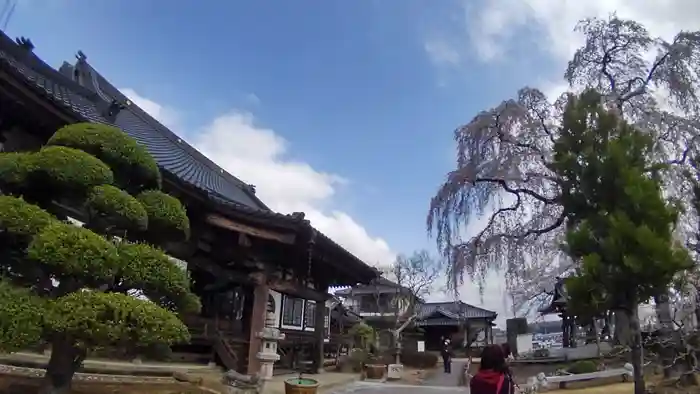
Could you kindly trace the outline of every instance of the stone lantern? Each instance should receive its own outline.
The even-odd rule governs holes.
[[[264,380],[270,380],[273,375],[274,363],[280,359],[280,357],[277,352],[277,348],[278,342],[284,338],[284,334],[275,326],[277,322],[277,317],[275,311],[275,298],[270,294],[268,297],[265,326],[257,335],[261,340],[261,349],[256,355],[257,359],[261,362],[261,367],[259,376]]]

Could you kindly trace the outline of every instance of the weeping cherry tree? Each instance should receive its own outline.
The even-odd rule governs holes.
[[[567,215],[561,201],[562,179],[551,170],[554,145],[560,134],[560,121],[567,99],[566,94],[554,101],[549,101],[541,91],[527,87],[520,90],[516,97],[478,114],[467,124],[457,129],[453,135],[457,144],[456,168],[447,174],[447,178],[431,201],[427,222],[429,232],[434,235],[439,249],[448,262],[451,285],[456,288],[466,276],[482,285],[487,272],[502,269],[516,309],[522,311],[546,299],[543,289],[551,286],[555,277],[572,271],[573,263],[560,249],[565,234]],[[665,197],[678,199],[688,205],[691,185],[684,174],[700,131],[700,32],[680,32],[670,41],[651,36],[644,26],[634,21],[620,19],[614,15],[607,19],[585,19],[575,27],[585,38],[585,44],[577,50],[564,75],[573,94],[591,88],[601,93],[606,104],[634,127],[653,138],[648,160],[651,165],[666,164],[662,177]],[[477,233],[464,235],[464,228],[478,220],[486,223]],[[679,223],[679,234],[683,238],[692,214],[688,210]]]

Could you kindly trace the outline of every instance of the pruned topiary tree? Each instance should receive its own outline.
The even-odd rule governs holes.
[[[198,311],[200,302],[190,290],[189,278],[185,270],[175,265],[163,250],[153,245],[186,240],[189,236],[189,221],[181,202],[161,191],[161,175],[155,162],[146,149],[117,128],[98,124],[79,123],[60,128],[40,151],[29,153],[0,153],[0,311],[0,351],[11,352],[44,342],[50,344],[52,351],[41,393],[64,393],[69,391],[73,376],[91,349],[104,346],[117,346],[135,350],[154,345],[166,345],[189,340],[189,332],[177,314]],[[83,227],[68,222],[67,207],[82,212]],[[136,289],[146,298],[133,296]]]

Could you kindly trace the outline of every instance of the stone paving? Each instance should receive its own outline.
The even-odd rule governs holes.
[[[324,394],[459,394],[468,394],[468,389],[464,387],[450,386],[438,386],[412,385],[385,383],[363,382],[358,382],[330,391],[325,391]]]
[[[434,373],[431,377],[427,379],[420,385],[411,385],[385,382],[387,383],[365,381],[352,383],[341,387],[328,390],[323,390],[324,394],[459,394],[468,394],[469,391],[467,387],[457,387],[459,379],[458,375],[462,370],[466,360],[455,359],[452,363],[451,373],[447,374],[443,372],[442,365],[438,366],[439,370]]]
[[[423,386],[455,387],[458,385],[459,378],[459,374],[464,367],[467,360],[453,359],[451,367],[451,374],[444,373],[443,366],[439,364],[438,369],[431,377],[427,379],[423,382]]]

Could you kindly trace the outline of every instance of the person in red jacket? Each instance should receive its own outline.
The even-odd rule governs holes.
[[[498,345],[490,345],[485,347],[481,354],[480,368],[477,374],[470,380],[470,394],[514,394],[514,384],[506,360],[502,347]]]

